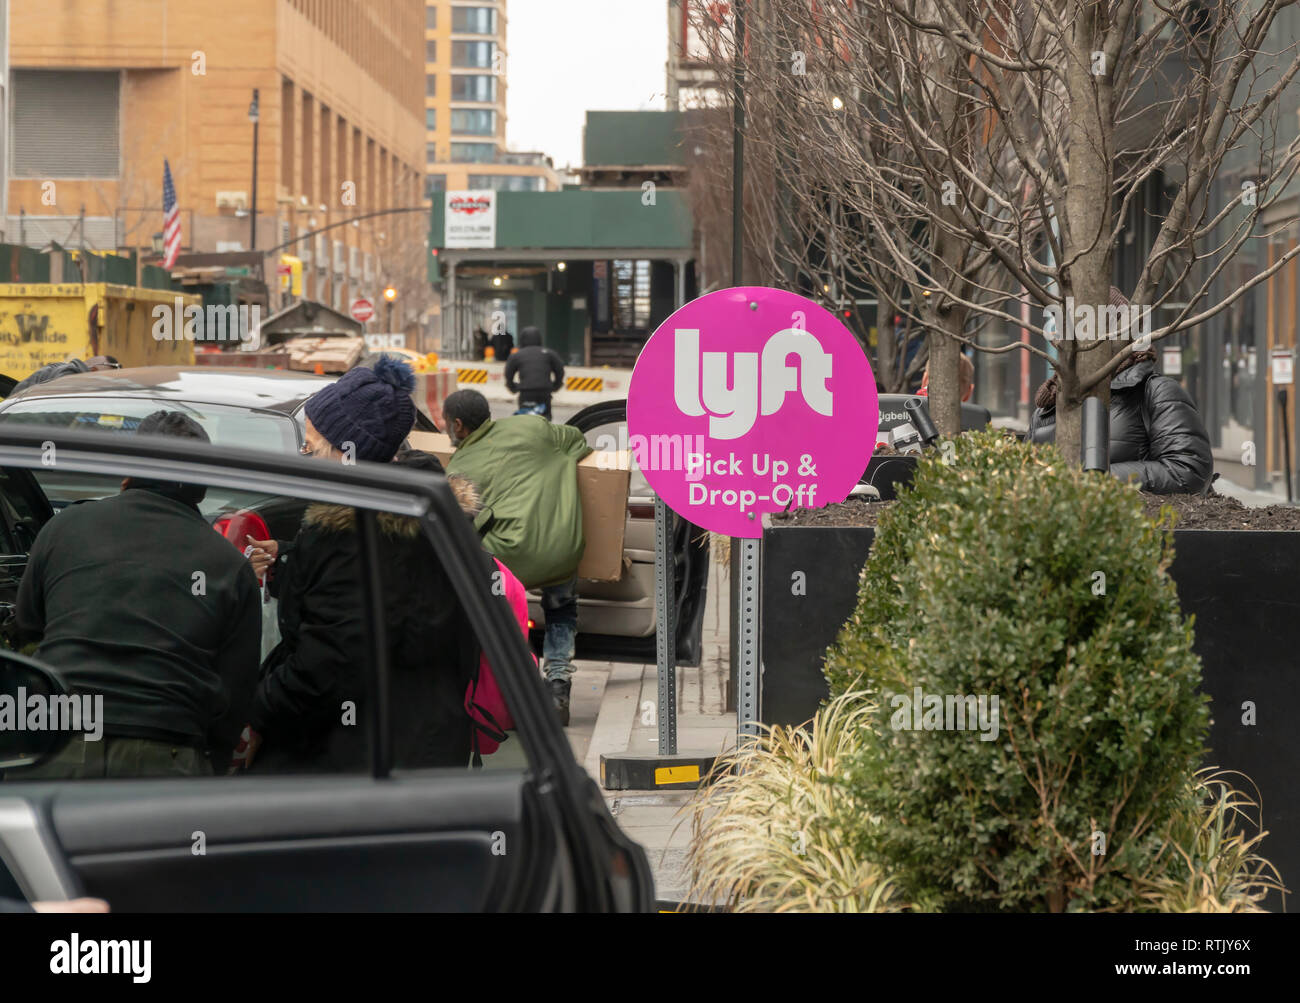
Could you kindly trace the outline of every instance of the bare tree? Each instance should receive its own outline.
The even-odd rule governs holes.
[[[751,136],[747,183],[747,240],[766,254],[772,274],[839,308],[866,294],[877,300],[877,377],[888,392],[907,388],[927,363],[931,368],[932,407],[941,429],[954,434],[959,427],[958,352],[961,341],[975,337],[982,320],[966,303],[1006,297],[1007,277],[991,253],[962,239],[955,226],[930,224],[954,213],[958,193],[977,182],[989,186],[1008,158],[995,156],[978,114],[979,92],[960,70],[961,51],[913,30],[903,39],[889,38],[890,25],[863,7],[839,10],[837,20],[807,3],[759,3],[752,14],[754,44],[747,49]],[[701,21],[699,32],[709,45],[720,78],[732,74],[734,47],[722,25]],[[979,174],[969,181],[951,166],[958,155]],[[911,358],[910,339],[929,333],[929,345]],[[755,189],[770,189],[776,196],[761,199]],[[894,317],[901,320],[902,338],[895,336]],[[708,185],[720,172],[702,171]],[[961,294],[956,298],[944,294],[949,285]]]
[[[962,343],[984,351],[1027,350],[1050,359],[1058,372],[1057,440],[1066,456],[1078,462],[1082,400],[1089,395],[1108,401],[1110,377],[1132,352],[1207,321],[1300,253],[1292,249],[1221,295],[1216,279],[1259,232],[1259,217],[1280,198],[1300,162],[1300,142],[1276,143],[1279,101],[1300,69],[1296,40],[1271,41],[1278,14],[1296,0],[1019,0],[754,0],[749,32],[789,59],[803,53],[803,73],[795,73],[756,41],[744,52],[752,92],[771,116],[751,116],[749,149],[767,149],[780,189],[793,193],[795,204],[780,224],[797,232],[821,229],[834,249],[829,259],[870,283],[883,306],[903,288],[907,312],[929,332],[933,408],[942,431],[956,430],[956,352]],[[1115,249],[1133,212],[1156,219],[1154,240],[1141,254],[1130,316],[1110,306]],[[978,331],[991,324],[1029,331],[1039,340],[990,349],[977,343]],[[728,76],[736,53],[719,43],[715,69]],[[1171,194],[1163,205],[1145,198],[1157,178]],[[1254,160],[1244,181],[1228,167],[1246,155]]]

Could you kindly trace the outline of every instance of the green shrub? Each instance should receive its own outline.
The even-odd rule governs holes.
[[[1028,448],[993,431],[961,436],[950,455],[923,458],[912,486],[881,520],[861,582],[858,606],[827,657],[826,674],[833,696],[859,687],[877,698],[874,715],[845,771],[854,802],[871,805],[879,824],[840,820],[861,856],[881,863],[904,899],[921,909],[1142,909],[1133,875],[1151,872],[1175,814],[1188,811],[1189,784],[1203,753],[1208,717],[1190,623],[1183,618],[1167,568],[1172,552],[1171,533],[1146,519],[1138,493],[1111,477],[1074,469],[1051,447]],[[984,695],[990,719],[986,730],[917,730],[901,713],[917,690],[945,700],[940,717],[950,714],[949,698]]]

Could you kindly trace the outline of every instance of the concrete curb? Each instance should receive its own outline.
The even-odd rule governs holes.
[[[635,723],[643,671],[643,665],[617,662],[607,678],[596,723],[588,743],[584,766],[587,772],[600,784],[600,759],[602,752],[626,751],[630,734]]]

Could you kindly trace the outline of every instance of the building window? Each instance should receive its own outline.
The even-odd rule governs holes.
[[[453,101],[492,103],[497,100],[496,76],[484,74],[452,74],[451,97]]]
[[[496,9],[486,7],[454,7],[452,11],[452,31],[456,33],[495,35],[497,31]]]
[[[468,188],[473,189],[488,189],[500,191],[545,191],[544,178],[540,176],[524,175],[469,174],[468,179]]]
[[[437,8],[431,5],[426,7],[426,30],[436,30],[437,26]]]
[[[426,129],[431,131],[437,129],[436,118],[437,108],[426,108]]]
[[[491,109],[468,109],[452,108],[451,113],[451,130],[453,134],[488,135],[495,135],[497,127],[496,111]]]
[[[486,42],[452,41],[452,66],[459,68],[489,68],[493,66],[496,48],[496,42]]]
[[[436,76],[432,74],[426,75],[426,97],[436,97]]]
[[[613,264],[614,284],[615,327],[622,330],[645,330],[649,328],[650,314],[650,286],[651,262],[647,260],[615,260]]]
[[[437,44],[436,40],[426,40],[426,63],[437,63]]]
[[[426,143],[426,162],[432,163],[437,162],[437,146],[435,142]]]
[[[451,143],[451,161],[458,163],[492,163],[496,153],[496,143]]]
[[[11,164],[14,177],[67,178],[118,178],[120,174],[120,77],[119,72],[14,70],[11,81]]]
[[[446,191],[447,178],[445,174],[428,174],[425,179],[425,197],[431,199],[438,193]]]

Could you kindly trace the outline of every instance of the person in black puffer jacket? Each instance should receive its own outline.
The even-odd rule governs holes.
[[[281,642],[267,657],[253,704],[251,728],[266,738],[254,767],[260,772],[360,771],[367,768],[370,713],[366,675],[372,661],[366,615],[368,600],[354,511],[349,505],[315,504],[307,508],[297,539],[282,548],[272,589],[278,593]],[[379,549],[388,650],[393,764],[399,768],[468,767],[472,748],[471,721],[463,707],[466,688],[478,666],[480,648],[449,578],[415,518],[378,513]],[[344,701],[356,707],[351,722],[345,721]]]
[[[369,726],[374,714],[368,677],[373,662],[367,612],[369,599],[354,508],[335,504],[309,505],[293,542],[251,540],[254,571],[271,571],[270,589],[277,596],[281,641],[265,658],[254,697],[242,762],[257,772],[364,771],[369,759]],[[464,707],[466,687],[479,669],[479,643],[452,583],[417,519],[380,511],[377,516],[378,553],[388,658],[393,765],[398,768],[469,767],[472,723]],[[413,376],[407,366],[383,355],[371,369],[356,368],[313,396],[306,405],[306,441],[312,456],[339,462],[351,451],[359,461],[396,463],[437,472],[437,460],[413,450],[397,455],[414,422]],[[483,555],[485,576],[491,558]]]
[[[1110,386],[1109,431],[1110,472],[1122,480],[1137,479],[1144,491],[1159,494],[1201,494],[1211,481],[1213,462],[1207,432],[1189,396],[1178,382],[1155,371],[1155,353],[1149,350],[1132,353],[1113,376]],[[1055,374],[1041,385],[1035,400],[1036,408],[1030,422],[1025,442],[1052,442],[1055,438],[1057,378]]]
[[[552,417],[551,396],[563,386],[565,369],[563,363],[556,352],[543,346],[540,331],[534,326],[527,326],[520,332],[520,350],[510,357],[505,367],[504,376],[507,389],[512,393],[518,393],[520,409],[540,405],[544,407],[544,415],[549,421]]]

